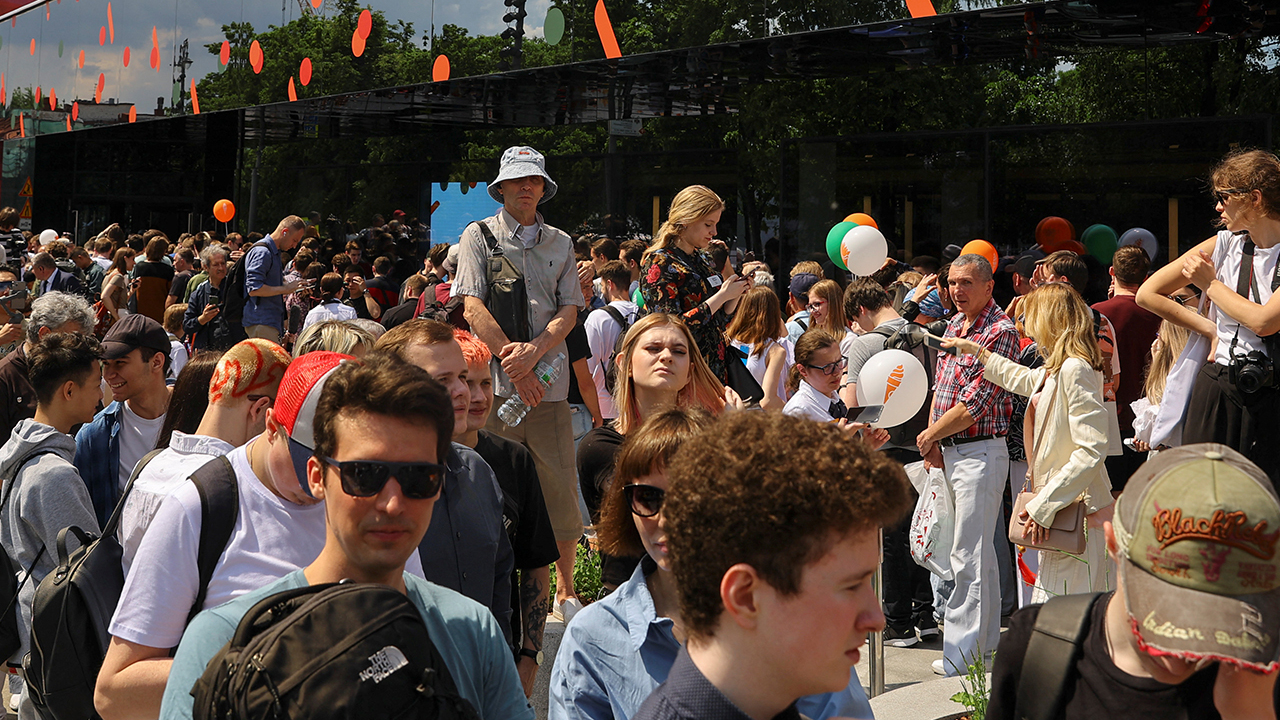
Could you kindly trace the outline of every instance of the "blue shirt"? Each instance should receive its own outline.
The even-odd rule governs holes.
[[[123,403],[114,401],[97,413],[92,421],[82,426],[76,436],[76,449],[73,462],[89,492],[100,527],[105,526],[120,497],[122,489],[119,474],[119,441],[120,417],[123,412]]]
[[[426,580],[460,593],[488,607],[505,631],[509,632],[511,611],[511,575],[514,565],[513,551],[504,527],[502,494],[492,468],[473,450],[455,442],[446,461],[447,475],[439,497],[435,503],[430,524],[418,548]]]
[[[271,236],[267,236],[243,256],[242,260],[245,264],[245,305],[243,311],[243,326],[264,325],[275,327],[283,332],[286,314],[283,295],[268,297],[253,297],[248,294],[265,286],[283,286],[283,267],[280,256],[280,251]]]
[[[444,661],[461,696],[470,702],[483,718],[514,718],[533,720],[535,714],[526,699],[509,650],[496,622],[484,607],[454,592],[405,573],[407,595],[421,615],[433,643]],[[199,614],[186,629],[171,667],[162,702],[160,717],[165,720],[192,718],[193,700],[190,692],[210,661],[232,637],[241,619],[256,602],[273,594],[307,586],[308,582],[301,568],[262,588]]]
[[[809,329],[812,325],[809,311],[806,309],[797,313],[791,320],[786,323],[786,327],[789,339],[793,345],[797,342],[801,335]]]
[[[635,715],[644,701],[658,686],[667,681],[682,647],[674,636],[672,619],[658,617],[645,577],[647,572],[661,572],[647,555],[630,578],[609,595],[581,610],[567,627],[556,655],[550,681],[549,720],[626,720]],[[871,708],[855,671],[851,671],[849,686],[842,692],[803,697],[797,705],[806,716],[818,720],[833,717],[872,718]]]

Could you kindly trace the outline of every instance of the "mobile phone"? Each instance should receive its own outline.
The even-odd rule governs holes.
[[[925,332],[923,340],[926,346],[939,352],[945,353],[954,356],[958,355],[958,351],[955,347],[947,348],[942,346],[942,339],[930,333]]]
[[[1131,450],[1137,452],[1137,448],[1135,447],[1133,438],[1126,438],[1121,442],[1127,447]]]
[[[865,406],[849,408],[846,415],[847,419],[860,424],[870,425],[880,420],[884,406],[882,405],[870,405]]]

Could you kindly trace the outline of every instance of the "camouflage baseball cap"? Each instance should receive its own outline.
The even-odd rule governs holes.
[[[1113,522],[1120,557],[1119,566],[1127,609],[1144,650],[1191,660],[1214,659],[1270,670],[1280,667],[1280,563],[1276,553],[1280,532],[1280,503],[1269,477],[1243,455],[1223,445],[1203,443],[1163,451],[1144,464],[1130,480],[1118,502]]]

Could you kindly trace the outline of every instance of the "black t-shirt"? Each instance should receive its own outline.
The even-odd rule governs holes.
[[[133,274],[134,278],[155,277],[163,278],[166,282],[171,282],[174,276],[174,271],[171,265],[161,262],[140,261],[136,263]]]
[[[181,303],[186,293],[186,288],[193,274],[190,270],[181,272],[175,272],[168,295],[178,297]]]
[[[572,370],[573,362],[591,357],[588,340],[583,326],[586,314],[580,313],[575,324],[566,337],[566,344],[568,352],[569,374],[569,383],[568,400],[569,404],[583,404],[583,398],[575,375]],[[593,385],[591,390],[595,390]]]
[[[415,318],[418,301],[418,298],[411,298],[405,302],[395,306],[383,313],[381,319],[383,326],[389,330],[407,321]]]
[[[1068,691],[1063,720],[1096,720],[1100,718],[1122,718],[1129,720],[1219,720],[1220,716],[1213,704],[1213,691],[1217,673],[1217,664],[1196,673],[1179,685],[1168,685],[1153,679],[1131,676],[1117,667],[1107,653],[1104,621],[1107,605],[1113,594],[1109,593],[1095,601],[1090,618],[1090,629],[1075,667],[1077,680]],[[1030,636],[1041,606],[1037,605],[1022,609],[1013,615],[1009,628],[1002,636],[995,656],[991,695],[986,716],[987,720],[1014,720],[1021,717],[1017,710],[1017,690]]]
[[[523,445],[481,429],[475,450],[494,471],[503,494],[503,522],[513,549],[514,565],[511,581],[511,625],[513,642],[518,646],[523,643],[521,626],[518,570],[529,570],[550,565],[559,558],[559,552],[543,496],[533,456]]]
[[[591,430],[581,439],[577,452],[577,466],[580,489],[593,523],[598,523],[604,495],[613,479],[616,457],[625,438],[614,429],[611,421],[602,426]],[[629,579],[639,561],[638,558],[612,556],[602,552],[602,583],[614,587]]]

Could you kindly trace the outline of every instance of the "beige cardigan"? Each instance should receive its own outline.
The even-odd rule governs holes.
[[[1026,506],[1029,514],[1038,524],[1048,527],[1059,510],[1082,496],[1087,515],[1114,503],[1104,461],[1108,447],[1108,416],[1102,402],[1102,374],[1075,357],[1067,359],[1057,373],[1046,378],[1046,369],[1030,369],[995,353],[989,353],[983,377],[1004,389],[1029,397],[1044,383],[1035,424],[1035,457],[1031,457],[1034,448],[1026,448],[1032,464],[1033,488],[1037,494]]]

